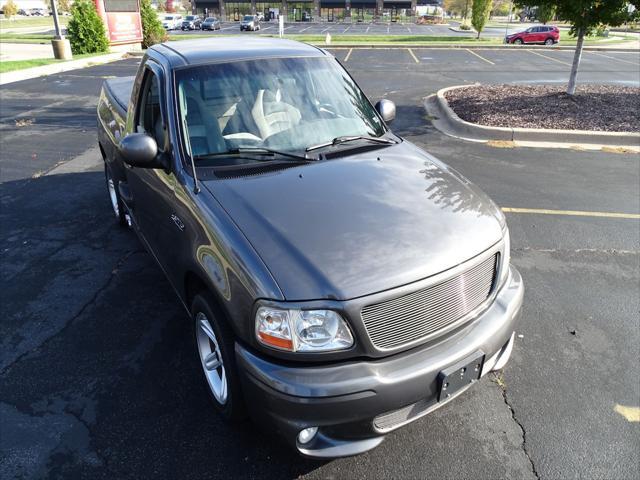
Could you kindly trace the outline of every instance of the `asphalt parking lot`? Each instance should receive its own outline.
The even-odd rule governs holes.
[[[382,23],[339,23],[327,22],[321,23],[294,22],[285,24],[284,28],[285,34],[301,34],[310,35],[314,34],[349,35],[418,35],[441,36],[473,36],[473,33],[460,32],[450,29],[448,25],[424,25],[412,23],[394,23],[390,22]],[[219,34],[225,35],[239,33],[239,22],[227,22],[222,24],[220,30],[210,31],[194,30],[190,31],[174,30],[169,33],[178,35]],[[277,21],[261,22],[261,30],[254,32],[241,32],[246,35],[277,34],[279,29]],[[503,37],[506,29],[489,27],[483,31],[483,36]],[[508,32],[524,29],[515,22]]]
[[[571,51],[428,49],[332,49],[371,99],[390,98],[398,105],[394,130],[454,167],[486,191],[501,207],[553,210],[555,214],[507,213],[512,239],[512,258],[526,282],[525,304],[513,357],[501,377],[487,377],[449,405],[391,434],[379,448],[359,457],[323,462],[301,459],[269,434],[247,423],[235,427],[224,424],[211,409],[186,323],[187,317],[163,274],[132,233],[119,229],[112,219],[96,148],[95,105],[102,80],[136,73],[137,58],[0,87],[0,263],[0,425],[0,478],[263,478],[599,478],[634,479],[640,470],[640,423],[632,423],[623,413],[640,406],[640,221],[632,216],[640,212],[640,158],[636,155],[574,149],[496,148],[446,137],[432,127],[423,108],[423,97],[445,86],[476,82],[566,82]],[[640,84],[639,53],[584,52],[580,82]],[[580,216],[566,214],[574,209],[586,213]]]

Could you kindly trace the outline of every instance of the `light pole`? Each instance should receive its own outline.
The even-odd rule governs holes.
[[[55,28],[55,35],[52,41],[53,52],[56,59],[72,59],[72,54],[69,41],[62,35],[57,11],[56,0],[51,0],[51,8],[53,16]]]

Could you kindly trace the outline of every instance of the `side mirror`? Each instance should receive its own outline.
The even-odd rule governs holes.
[[[376,103],[375,108],[385,122],[385,123],[389,123],[395,119],[396,113],[396,108],[395,103],[387,99],[382,99]]]
[[[158,152],[157,142],[149,135],[141,133],[131,133],[122,139],[119,146],[119,150],[125,162],[131,166],[143,168],[157,168],[160,166],[157,160]]]

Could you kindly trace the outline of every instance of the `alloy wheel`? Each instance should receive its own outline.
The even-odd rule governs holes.
[[[196,326],[196,340],[202,367],[211,391],[217,402],[221,405],[225,405],[228,397],[227,379],[222,355],[216,335],[208,318],[203,312],[198,312],[195,318]]]

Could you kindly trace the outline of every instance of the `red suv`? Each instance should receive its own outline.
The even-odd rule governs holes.
[[[521,32],[511,34],[505,37],[505,43],[518,44],[535,44],[533,43],[548,45],[552,45],[560,41],[560,33],[558,27],[554,26],[547,26],[543,25],[541,26],[537,26],[531,27]]]

